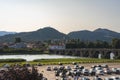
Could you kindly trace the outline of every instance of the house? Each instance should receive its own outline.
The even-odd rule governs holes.
[[[27,48],[26,43],[20,42],[22,43],[17,43],[9,46],[9,48],[16,48],[14,49],[26,48],[26,46]]]
[[[45,44],[40,42],[30,42],[28,43],[27,44],[27,48],[44,48],[45,46]]]
[[[35,44],[31,43],[28,43],[27,46],[27,48],[34,48]]]

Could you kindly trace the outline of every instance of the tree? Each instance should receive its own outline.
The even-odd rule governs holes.
[[[4,49],[8,49],[9,48],[8,45],[4,45],[3,48]]]
[[[120,48],[120,39],[116,38],[115,37],[112,41],[112,48],[116,48],[116,49]]]
[[[15,39],[15,43],[20,43],[22,41],[20,37],[16,37]]]
[[[104,41],[102,42],[103,48],[110,48],[110,46],[108,42]]]
[[[87,42],[87,48],[95,48],[95,44],[92,42]]]
[[[102,45],[102,41],[98,40],[95,42],[95,48],[102,48],[103,46]]]
[[[77,47],[80,48],[86,48],[86,45],[84,41],[83,41],[79,42],[79,43]],[[77,44],[76,43],[76,45],[77,45]]]

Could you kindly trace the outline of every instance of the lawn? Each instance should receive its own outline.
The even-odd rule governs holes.
[[[23,59],[0,59],[0,66],[5,65],[3,64],[8,64],[12,65],[16,63],[22,65],[28,63],[33,65],[40,64],[38,63],[45,65],[56,65],[60,63],[65,64],[71,64],[72,62],[81,63],[81,64],[84,63],[120,63],[120,60],[116,60],[104,59],[88,58],[63,58],[61,59],[37,59],[33,61],[27,61]]]

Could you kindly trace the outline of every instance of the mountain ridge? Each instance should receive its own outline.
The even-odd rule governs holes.
[[[37,41],[50,40],[57,39],[61,39],[66,36],[66,35],[53,28],[49,27],[45,27],[47,28],[43,28],[35,31],[29,32],[23,32],[12,35],[10,34],[11,35],[7,35],[0,37],[0,42],[7,41],[5,42],[12,41],[13,42],[16,37],[20,37],[23,41]]]
[[[16,34],[16,32],[12,32],[4,31],[0,31],[0,36],[2,36],[10,34]]]
[[[120,33],[107,29],[105,29],[99,28],[93,31],[86,30],[74,31],[71,32],[67,34],[65,34],[51,27],[44,27],[46,28],[42,28],[35,31],[27,32],[23,32],[14,34],[10,34],[3,36],[0,37],[0,42],[8,42],[15,41],[13,40],[17,37],[19,37],[24,41],[42,41],[47,40],[62,39],[66,38],[69,39],[78,39],[88,41],[102,40],[103,41],[110,41],[114,38],[120,38]]]
[[[110,41],[114,38],[120,38],[120,33],[107,29],[97,28],[99,29],[97,29],[93,31],[85,30],[79,31],[75,31],[74,33],[74,31],[69,33],[68,36],[72,38],[77,39],[78,38],[79,39],[92,41],[99,40],[106,41]]]

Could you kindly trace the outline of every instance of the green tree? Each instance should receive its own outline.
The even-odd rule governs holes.
[[[98,39],[95,43],[95,48],[102,48],[102,42],[99,40]]]
[[[86,48],[86,43],[83,41],[79,42],[79,43],[77,47],[80,48]]]
[[[4,44],[3,49],[8,49],[9,48],[6,44],[5,46]]]
[[[15,43],[20,43],[22,41],[20,37],[16,37],[15,39]]]
[[[87,48],[95,48],[95,44],[92,42],[87,42]]]
[[[116,49],[120,48],[120,39],[116,38],[115,37],[112,41],[112,48],[116,48]]]
[[[104,41],[102,43],[103,48],[110,48],[110,46],[108,42]]]

